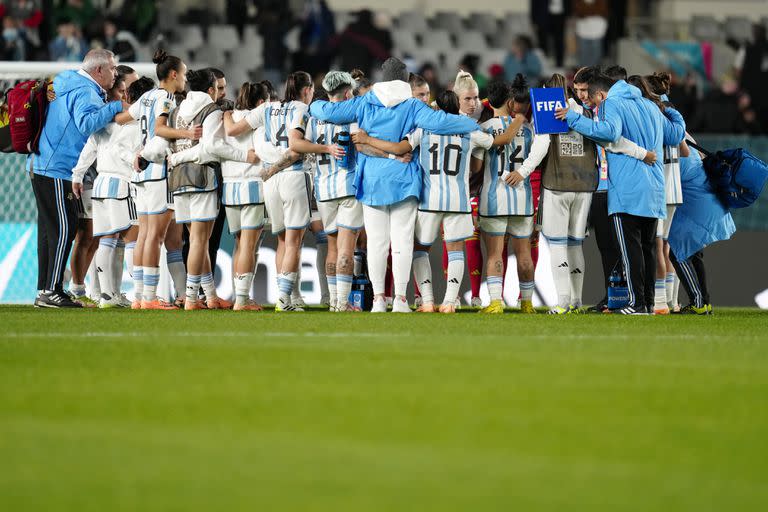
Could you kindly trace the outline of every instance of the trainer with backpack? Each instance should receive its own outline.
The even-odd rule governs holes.
[[[106,91],[113,86],[117,74],[114,54],[107,50],[89,50],[83,61],[82,68],[77,71],[65,71],[56,76],[53,82],[56,98],[49,104],[40,135],[38,151],[30,153],[27,159],[27,169],[30,173],[38,211],[38,296],[35,301],[35,306],[56,308],[63,307],[81,307],[80,303],[72,300],[63,290],[63,275],[76,231],[77,213],[73,192],[72,171],[89,136],[114,120],[115,115],[128,108],[127,103],[120,101],[106,102]]]

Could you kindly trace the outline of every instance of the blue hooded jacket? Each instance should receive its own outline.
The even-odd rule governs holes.
[[[735,233],[736,229],[732,216],[717,197],[713,187],[708,180],[703,165],[701,157],[697,151],[692,150],[690,157],[680,157],[683,204],[678,206],[675,212],[670,229],[669,238],[670,247],[678,261],[684,261],[713,242],[727,240]]]
[[[622,136],[644,148],[653,151],[658,155],[663,155],[663,145],[678,145],[685,135],[685,124],[681,115],[673,109],[668,108],[665,116],[654,103],[644,98],[638,88],[622,80],[615,83],[609,91],[606,100],[600,105],[598,123],[571,110],[566,118],[570,128],[597,142],[617,142]],[[607,156],[608,164],[608,214],[626,213],[638,216],[663,219],[666,215],[664,172],[662,160],[658,159],[653,166],[627,155],[608,152]]]
[[[103,128],[114,119],[115,115],[122,111],[122,103],[118,101],[105,103],[102,90],[97,83],[75,71],[65,71],[54,77],[55,100],[50,103],[40,139],[39,154],[29,156],[27,162],[28,171],[32,165],[35,174],[72,181],[72,171],[89,136],[93,133]]]
[[[393,142],[400,142],[416,128],[422,128],[431,132],[444,135],[469,133],[479,129],[477,123],[468,117],[448,114],[434,110],[419,100],[413,99],[409,84],[398,80],[375,84],[372,91],[363,96],[339,103],[316,101],[311,104],[310,112],[313,117],[336,124],[355,122],[371,136]],[[382,206],[391,205],[411,197],[420,198],[422,178],[418,162],[414,160],[407,164],[390,159],[359,154],[355,178],[358,200],[369,206]]]

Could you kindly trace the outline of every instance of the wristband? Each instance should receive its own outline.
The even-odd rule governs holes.
[[[390,153],[388,153],[388,158],[393,160],[397,158],[396,157],[394,154]]]

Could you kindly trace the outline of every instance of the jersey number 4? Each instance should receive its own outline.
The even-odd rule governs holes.
[[[442,161],[442,171],[449,176],[455,176],[459,174],[459,168],[463,153],[461,145],[449,144],[443,148]],[[433,143],[429,149],[432,159],[431,157],[430,175],[436,175],[441,173],[439,159],[439,146],[437,143]],[[454,150],[456,153],[456,158],[451,163],[451,154]]]

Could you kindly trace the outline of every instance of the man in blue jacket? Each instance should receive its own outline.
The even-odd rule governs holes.
[[[608,212],[612,219],[628,283],[629,305],[618,312],[625,314],[646,314],[653,305],[655,278],[655,233],[657,221],[666,217],[666,207],[663,166],[660,160],[652,165],[623,154],[608,153]],[[685,134],[685,125],[681,115],[671,107],[663,114],[655,103],[642,97],[641,91],[623,80],[615,81],[605,75],[596,75],[589,84],[590,100],[600,109],[598,122],[566,109],[557,110],[556,116],[567,121],[570,128],[597,142],[617,142],[622,136],[646,149],[662,154],[664,144],[679,145]]]
[[[63,290],[63,276],[75,234],[77,217],[73,195],[72,171],[89,136],[107,125],[118,113],[129,107],[123,102],[117,101],[106,103],[106,91],[112,87],[117,74],[113,52],[105,50],[91,50],[84,58],[81,71],[64,71],[56,76],[53,83],[56,97],[49,105],[44,127],[40,139],[39,153],[28,156],[27,169],[30,173],[38,210],[38,295],[34,306],[55,308],[66,307],[81,307],[80,303],[73,301]]]
[[[395,292],[393,312],[411,312],[406,298],[413,253],[413,240],[418,200],[421,192],[421,172],[416,161],[405,163],[397,160],[394,155],[372,156],[363,153],[359,156],[356,174],[357,199],[363,204],[364,222],[368,239],[368,263],[374,294],[373,312],[386,312],[385,289],[386,262],[391,243]],[[369,94],[339,103],[316,101],[309,107],[311,115],[323,121],[339,124],[355,122],[371,136],[392,142],[399,142],[415,129],[420,128],[439,134],[465,134],[479,129],[477,123],[467,117],[448,114],[433,110],[422,102],[413,98],[408,80],[409,74],[404,64],[395,58],[390,58],[382,66],[384,82],[375,84]]]

